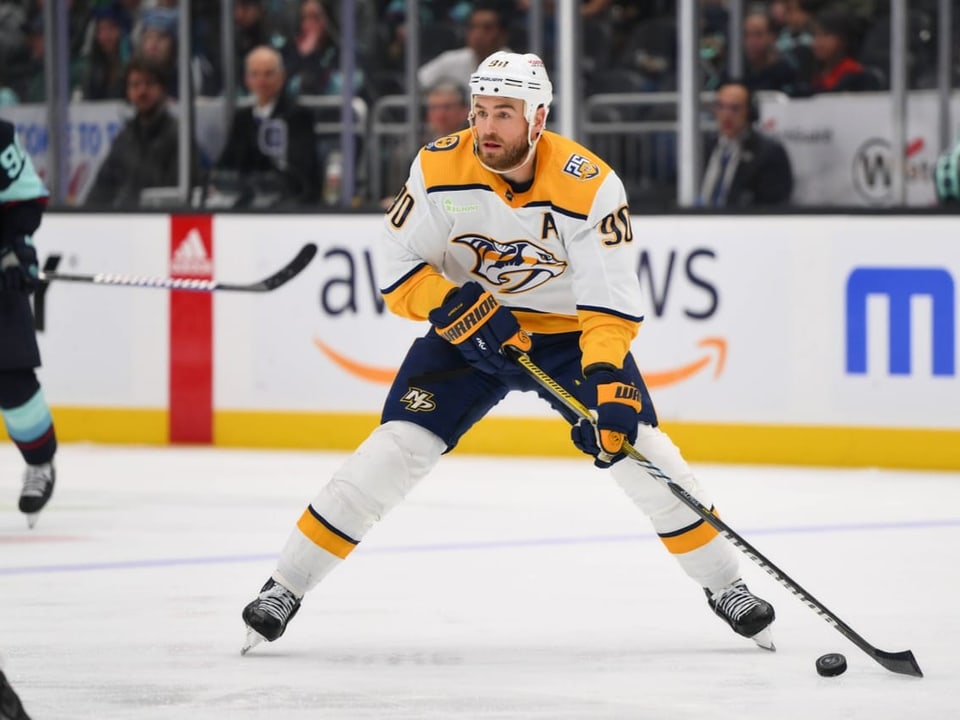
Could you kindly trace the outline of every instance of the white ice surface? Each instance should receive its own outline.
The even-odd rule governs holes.
[[[703,720],[943,719],[960,717],[960,474],[698,465],[697,470],[728,523],[869,642],[888,651],[912,649],[926,677],[915,679],[886,671],[744,556],[741,569],[750,586],[776,605],[775,654],[758,649],[711,614],[701,591],[682,574],[635,509],[609,478],[585,461],[482,458],[452,454],[369,536],[349,559],[309,596],[284,637],[241,658],[242,608],[257,592],[300,512],[344,456],[339,454],[67,445],[60,449],[56,495],[32,532],[16,508],[21,462],[13,446],[0,446],[0,647],[7,673],[34,720],[297,720],[309,718],[491,718]],[[825,652],[843,652],[850,665],[844,676],[823,679],[814,672],[814,660]]]

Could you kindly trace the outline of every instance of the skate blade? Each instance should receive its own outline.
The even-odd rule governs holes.
[[[245,642],[240,651],[241,656],[245,655],[256,646],[265,641],[264,637],[251,628],[247,627],[247,634]]]
[[[772,633],[769,626],[750,638],[761,648],[772,652],[777,651],[773,641]]]
[[[28,529],[33,529],[35,526],[39,517],[39,512],[35,513],[29,513],[25,514],[26,520],[28,525]]]

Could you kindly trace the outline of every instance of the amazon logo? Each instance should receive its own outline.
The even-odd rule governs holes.
[[[668,387],[688,380],[713,366],[713,378],[718,380],[724,369],[727,351],[727,342],[722,337],[706,337],[697,344],[702,349],[697,358],[678,367],[642,372],[647,388]],[[385,367],[364,363],[337,351],[322,340],[315,338],[314,343],[318,350],[335,365],[348,374],[372,383],[388,385],[392,383],[398,368]]]
[[[710,248],[695,248],[688,251],[671,250],[667,253],[642,251],[637,270],[645,305],[655,318],[679,312],[682,316],[669,322],[704,322],[717,314],[721,296],[718,288],[710,278],[710,268],[716,260],[716,253]],[[323,255],[324,276],[319,293],[321,310],[325,316],[336,317],[366,315],[372,310],[375,317],[385,315],[385,305],[379,291],[370,250],[332,248]],[[703,337],[689,348],[689,360],[672,367],[642,369],[648,388],[661,388],[676,385],[704,375],[717,379],[723,375],[729,344],[725,338],[710,334]],[[535,245],[526,241],[499,243],[482,236],[466,235],[455,239],[478,253],[487,247],[489,273],[526,269],[524,258],[531,258],[530,264],[555,269],[557,276],[567,265],[547,253],[541,258]],[[374,384],[390,385],[399,368],[374,363],[345,351],[323,338],[314,335],[312,342],[317,351],[331,363],[350,376]]]
[[[473,273],[498,287],[500,293],[511,294],[523,292],[539,286],[563,273],[567,266],[566,262],[558,259],[550,252],[527,240],[500,242],[485,236],[474,234],[467,234],[453,238],[452,242],[466,246],[473,251],[475,258]]]

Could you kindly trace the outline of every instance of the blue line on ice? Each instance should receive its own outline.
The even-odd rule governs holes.
[[[656,534],[648,533],[575,537],[556,537],[451,543],[440,543],[386,547],[362,546],[357,550],[365,555],[386,554],[405,554],[456,551],[476,551],[571,545],[612,544],[656,540]],[[94,563],[0,567],[0,575],[14,575],[156,568],[196,565],[213,565],[271,561],[276,559],[276,553],[227,556],[143,559]],[[748,541],[755,536],[802,534],[824,534],[840,532],[863,532],[936,529],[960,527],[960,518],[953,519],[853,524],[842,524],[752,529],[746,531],[734,530]]]

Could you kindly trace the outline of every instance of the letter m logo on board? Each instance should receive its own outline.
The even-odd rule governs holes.
[[[943,268],[860,267],[853,270],[847,279],[846,294],[846,371],[850,374],[867,374],[868,296],[885,296],[888,303],[887,327],[889,375],[911,375],[912,298],[929,298],[932,306],[931,334],[932,354],[932,375],[937,376],[955,376],[956,319],[955,285],[951,274]]]

